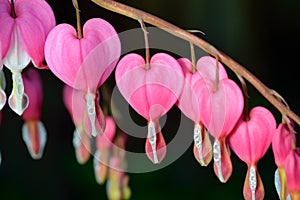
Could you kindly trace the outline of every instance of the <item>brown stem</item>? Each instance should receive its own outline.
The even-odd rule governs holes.
[[[240,80],[243,92],[244,98],[244,108],[243,113],[244,121],[248,121],[250,120],[249,113],[249,108],[248,104],[249,98],[247,86],[245,80],[241,76],[237,74],[238,79]]]
[[[220,58],[216,57],[216,70],[215,74],[216,72],[215,76],[215,80],[214,85],[213,92],[216,92],[218,90],[219,80],[219,59]]]
[[[192,72],[193,74],[197,72],[196,60],[194,47],[193,43],[190,42],[190,46],[191,56],[192,68]]]
[[[123,4],[116,2],[112,0],[90,0],[93,2],[102,7],[106,9],[120,14],[131,18],[136,20],[140,17],[142,17],[143,21],[150,24],[162,29],[170,33],[171,34],[190,42],[196,45],[205,51],[209,54],[220,59],[218,60],[223,63],[229,67],[233,71],[243,77],[255,87],[272,105],[282,113],[284,113],[292,119],[300,126],[300,118],[294,112],[289,109],[282,103],[277,99],[270,93],[270,89],[267,87],[256,77],[244,67],[235,61],[224,53],[218,50],[213,46],[207,42],[200,38],[166,21],[155,16],[145,12]]]
[[[11,17],[16,18],[15,8],[14,4],[14,0],[11,0]]]
[[[146,27],[142,18],[143,17],[138,17],[138,22],[140,23],[142,30],[144,34],[145,48],[145,52],[146,56],[145,54],[146,60],[146,67],[145,67],[147,70],[150,69],[150,55],[149,44],[148,33],[146,29]]]
[[[76,9],[76,13],[77,29],[77,38],[79,39],[83,38],[83,36],[81,24],[80,15],[80,11],[79,7],[78,2],[77,0],[72,0],[75,8]]]

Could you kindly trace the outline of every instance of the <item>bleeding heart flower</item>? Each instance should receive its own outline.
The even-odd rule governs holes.
[[[177,61],[172,57],[163,53],[158,53],[152,57],[149,64],[146,64],[144,59],[140,55],[134,54],[129,54],[123,57],[118,64],[115,73],[116,83],[121,93],[134,110],[136,111],[148,121],[148,133],[146,141],[145,150],[149,159],[154,163],[160,163],[165,156],[166,152],[166,145],[161,132],[159,124],[159,118],[168,112],[171,107],[175,104],[182,90],[184,78],[181,68]]]
[[[33,159],[40,159],[42,156],[47,139],[47,133],[45,128],[43,124],[40,120],[41,117],[42,101],[43,96],[42,83],[40,76],[36,69],[30,68],[23,73],[24,86],[25,91],[28,95],[30,102],[27,108],[22,115],[22,117],[25,122],[22,128],[22,136],[30,154]]]
[[[106,80],[113,70],[119,58],[121,49],[120,45],[120,41],[114,28],[106,21],[98,18],[94,18],[87,21],[83,27],[83,38],[76,38],[76,30],[71,25],[65,24],[61,24],[57,26],[50,32],[45,45],[45,57],[50,69],[57,77],[68,85],[84,92],[85,98],[86,112],[92,126],[92,135],[95,136],[99,133],[103,134],[104,126],[97,130],[97,125],[95,125],[96,113],[96,92],[98,88]]]
[[[126,163],[124,151],[125,147],[126,140],[124,133],[117,135],[114,142],[116,144],[113,146],[112,153],[113,151],[112,156],[109,161],[109,167],[108,178],[106,187],[108,198],[109,199],[121,200],[122,199],[130,199],[131,193],[130,187],[128,186],[129,180],[129,176],[125,173]]]
[[[285,161],[288,155],[292,150],[292,143],[296,141],[296,138],[294,133],[290,133],[290,130],[287,123],[281,123],[276,130],[276,131],[273,137],[272,143],[272,147],[276,165],[278,166],[278,168],[275,173],[275,185],[280,198],[281,199],[286,199],[287,195],[287,189],[286,176],[284,166]]]
[[[290,194],[292,200],[299,200],[300,198],[300,154],[300,149],[299,147],[289,153],[285,161],[284,168],[285,168],[287,183],[288,191]]]
[[[63,89],[63,98],[65,105],[69,112],[75,125],[75,129],[73,137],[73,145],[75,149],[77,161],[83,165],[89,159],[91,150],[90,137],[92,130],[91,125],[86,112],[85,105],[86,104],[84,94],[83,92],[78,90],[74,89],[67,85],[65,85]],[[101,109],[99,104],[96,104],[96,124],[95,122],[96,129],[101,129],[101,127],[105,127],[104,115]]]
[[[12,1],[0,1],[0,27],[4,27],[0,31],[1,57],[5,66],[11,70],[13,82],[13,89],[9,99],[9,105],[17,114],[21,115],[28,105],[28,97],[24,92],[23,79],[22,81],[21,71],[32,61],[35,67],[40,68],[46,68],[43,66],[44,56],[44,43],[49,32],[55,25],[55,19],[53,11],[46,1],[42,0],[19,0],[15,1],[11,0]]]
[[[207,130],[204,126],[200,118],[200,111],[197,93],[195,91],[198,89],[194,87],[193,83],[197,82],[197,81],[202,79],[201,72],[197,72],[193,73],[192,70],[193,67],[191,62],[185,58],[181,58],[177,60],[180,65],[185,76],[184,86],[181,94],[178,100],[177,105],[182,112],[189,118],[194,122],[194,155],[198,162],[203,166],[207,166],[212,158],[212,147],[210,139]]]
[[[94,158],[94,168],[96,179],[96,180],[99,184],[103,184],[105,181],[107,177],[108,169],[109,157],[111,152],[110,151],[115,134],[116,130],[116,125],[114,120],[112,117],[108,116],[107,118],[106,116],[106,127],[103,135],[102,136],[98,135],[96,138],[96,143],[97,149]]]
[[[215,58],[209,57],[203,57],[197,61],[197,70],[200,74],[202,78],[192,81],[193,92],[197,98],[197,102],[199,107],[199,118],[210,133],[215,139],[213,146],[214,169],[215,173],[221,182],[226,182],[232,174],[232,164],[230,158],[230,153],[226,142],[226,138],[230,133],[238,120],[242,113],[244,104],[243,95],[240,89],[235,82],[229,79],[228,78],[225,70],[221,63],[217,63]]]
[[[276,130],[276,123],[275,119],[270,111],[265,108],[259,106],[252,109],[249,115],[249,120],[245,121],[242,116],[239,121],[229,137],[229,144],[231,148],[241,160],[248,164],[248,169],[246,177],[244,184],[244,188],[243,193],[246,200],[256,199],[257,200],[262,200],[264,197],[264,188],[259,174],[256,166],[258,161],[263,157],[270,145],[272,141],[273,135]]]

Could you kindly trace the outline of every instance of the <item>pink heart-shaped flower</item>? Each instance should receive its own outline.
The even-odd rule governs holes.
[[[246,163],[251,164],[255,164],[263,157],[270,145],[272,141],[273,135],[276,130],[276,122],[274,117],[270,111],[263,107],[257,106],[250,111],[249,115],[250,121],[245,121],[241,118],[232,132],[229,138],[229,144],[232,150],[236,153],[238,157]]]
[[[273,135],[276,130],[276,122],[274,117],[270,111],[263,107],[258,106],[252,109],[249,115],[249,120],[245,122],[242,116],[236,125],[232,133],[229,137],[229,144],[231,148],[237,155],[243,161],[248,164],[248,169],[244,185],[244,197],[246,200],[257,199],[262,200],[264,197],[264,187],[257,169],[256,165],[259,160],[263,157],[270,145],[272,141]]]
[[[116,83],[121,93],[124,97],[135,110],[148,121],[148,133],[145,148],[148,158],[154,163],[159,163],[164,157],[166,153],[166,145],[161,132],[159,124],[159,118],[163,115],[167,113],[177,100],[181,92],[184,79],[182,71],[180,66],[176,60],[170,56],[164,53],[157,53],[151,59],[149,65],[146,65],[145,60],[140,55],[134,54],[129,54],[123,57],[118,64],[115,75],[116,77]]]
[[[168,55],[163,53],[158,53],[151,58],[150,65],[150,69],[145,69],[145,62],[144,58],[136,54],[129,54],[122,58],[118,64],[115,75],[116,79],[116,83],[121,93],[133,108],[142,116],[149,121],[151,119],[153,120],[159,118],[167,112],[174,104],[177,100],[182,90],[183,83],[184,79],[181,68],[175,59]]]
[[[44,68],[43,64],[44,58],[44,46],[46,38],[49,32],[55,25],[55,17],[51,8],[45,0],[19,0],[14,2],[15,18],[11,13],[12,9],[11,8],[12,4],[8,1],[0,1],[0,27],[5,27],[0,29],[0,40],[2,51],[2,59],[6,58],[5,63],[10,69],[21,69],[25,68],[30,60],[32,60],[35,66],[39,68]]]
[[[87,21],[83,27],[83,38],[79,39],[78,40],[76,30],[71,25],[65,24],[61,24],[57,26],[49,33],[45,46],[45,57],[50,69],[57,77],[70,86],[77,89],[94,93],[99,86],[106,80],[113,70],[119,58],[121,49],[120,45],[120,41],[116,32],[112,25],[103,19],[95,18]]]

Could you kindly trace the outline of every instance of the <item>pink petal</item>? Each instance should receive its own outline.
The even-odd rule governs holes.
[[[0,4],[0,26],[7,28],[0,30],[1,39],[0,37],[0,43],[2,43],[2,57],[5,57],[7,54],[11,45],[13,29],[15,27],[21,40],[18,40],[26,52],[33,61],[34,65],[38,67],[42,67],[42,63],[44,59],[44,45],[47,35],[51,29],[55,26],[55,19],[54,14],[51,8],[46,1],[34,0],[19,0],[15,2],[15,11],[17,15],[15,19],[10,16],[10,1],[2,1]]]
[[[96,138],[96,140],[97,148],[101,151],[103,149],[107,149],[111,146],[115,135],[116,129],[116,125],[114,120],[111,116],[107,116],[106,119],[106,123],[105,130],[102,136],[98,135]]]
[[[185,79],[183,88],[177,103],[177,105],[182,112],[189,118],[193,121],[196,122],[202,121],[200,119],[200,111],[198,97],[196,92],[198,88],[193,88],[193,83],[198,81],[202,79],[201,78],[200,74],[196,72],[197,73],[191,74],[192,64],[188,59],[184,58],[181,58],[177,60],[181,67],[185,75]]]
[[[85,109],[85,100],[84,93],[71,87],[67,85],[65,85],[63,89],[63,97],[64,103],[73,120],[74,124],[77,125],[81,124]]]
[[[39,74],[36,69],[31,68],[27,70],[22,74],[24,84],[24,88],[25,92],[28,96],[29,100],[29,104],[27,108],[22,115],[23,120],[30,120],[28,119],[35,120],[39,120],[40,118],[42,106],[43,93],[42,86],[42,82]]]
[[[88,160],[90,158],[91,152],[91,144],[89,135],[81,128],[83,127],[76,127],[76,128],[73,134],[73,146],[75,150],[75,152],[76,158],[79,164],[85,164]]]
[[[300,172],[300,149],[299,147],[295,150],[290,152],[287,157],[285,161],[285,166],[284,164],[286,174],[287,182],[288,189],[291,194],[292,198],[293,196],[297,196],[296,200],[297,199],[300,197]]]
[[[6,27],[0,29],[0,36],[1,52],[2,53],[1,55],[2,59],[4,59],[11,45],[11,41],[12,35],[14,29],[15,21],[10,15],[11,10],[9,1],[1,1],[0,4],[0,27]]]
[[[34,65],[39,68],[43,68],[44,54],[44,45],[48,34],[50,30],[54,27],[56,23],[54,14],[51,8],[46,1],[42,0],[19,0],[15,2],[15,9],[17,17],[16,20],[16,25],[19,29],[25,51],[26,51],[33,61]]]
[[[240,89],[236,84],[236,83],[229,79],[225,79],[220,81],[218,86],[218,90],[214,92],[211,89],[213,82],[206,80],[200,80],[196,82],[193,86],[195,92],[198,98],[200,110],[200,118],[209,131],[211,135],[217,138],[224,137],[229,134],[242,114],[244,104],[243,95]]]
[[[237,155],[240,159],[249,164],[255,164],[263,157],[271,143],[274,134],[276,130],[276,122],[274,117],[270,111],[263,107],[256,106],[251,110],[249,115],[250,119],[249,121],[245,121],[241,118],[234,129],[229,137],[229,144],[232,149]]]
[[[120,54],[120,42],[114,29],[109,23],[104,20],[97,18],[87,20],[83,28],[83,38],[79,40],[75,29],[71,26],[67,24],[63,24],[56,26],[49,34],[45,46],[45,52],[46,60],[52,72],[65,83],[72,87],[86,91],[90,89],[91,92],[95,92],[96,88],[105,81],[112,71]]]
[[[216,63],[216,59],[212,57],[208,56],[204,56],[200,58],[197,63],[197,72],[200,73],[200,76],[205,79],[207,79],[213,81],[216,79],[216,67],[217,67]],[[225,69],[221,63],[220,62],[218,63],[219,71],[218,69],[219,75],[219,80],[228,79],[228,77]]]
[[[296,142],[296,138],[294,133],[290,133],[286,124],[281,123],[276,130],[272,140],[272,147],[274,155],[276,165],[280,167],[282,167],[288,154],[292,151],[292,141]]]
[[[164,158],[166,154],[167,149],[166,148],[166,144],[162,134],[159,130],[157,122],[154,122],[156,131],[156,135],[150,138],[149,139],[149,134],[146,140],[145,149],[147,156],[154,164],[157,164],[161,162]],[[155,145],[155,149],[153,148],[151,140],[154,139]]]
[[[183,75],[180,67],[174,58],[164,53],[160,53],[152,56],[150,63],[150,69],[146,70],[145,67],[145,62],[143,58],[136,54],[128,54],[120,60],[116,69],[116,83],[121,93],[133,108],[146,119],[154,119],[159,117],[166,113],[175,103],[181,92],[183,84]]]

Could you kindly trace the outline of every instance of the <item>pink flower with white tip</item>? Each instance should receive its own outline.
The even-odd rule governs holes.
[[[86,22],[83,27],[83,38],[78,38],[75,28],[68,24],[61,24],[55,27],[48,35],[45,46],[45,54],[46,60],[51,71],[61,80],[68,85],[84,93],[85,112],[89,118],[84,123],[89,125],[92,129],[87,133],[97,136],[97,134],[103,134],[104,128],[103,124],[97,124],[96,116],[97,98],[97,90],[106,80],[113,70],[119,58],[121,50],[120,40],[113,26],[103,19],[97,18],[93,18]]]
[[[64,103],[72,118],[73,122],[75,126],[75,130],[73,136],[73,147],[74,145],[77,161],[81,164],[86,163],[90,156],[91,148],[90,138],[91,128],[90,124],[86,124],[88,117],[85,111],[85,97],[83,92],[75,89],[67,85],[65,85],[63,89],[63,97]],[[97,120],[96,126],[101,125],[103,128],[105,123],[104,116],[99,104],[96,104],[96,122]],[[97,127],[97,129],[101,129],[101,127]]]
[[[299,147],[291,151],[290,151],[286,158],[284,166],[286,174],[287,183],[288,191],[290,194],[292,200],[300,200],[300,156],[300,149]]]
[[[22,74],[24,82],[24,87],[25,91],[28,95],[30,102],[27,108],[22,115],[22,118],[25,122],[22,128],[22,136],[30,154],[33,159],[40,159],[42,156],[47,139],[47,133],[45,128],[43,124],[40,120],[41,116],[42,102],[43,97],[42,82],[40,76],[36,69],[30,68]]]
[[[293,144],[294,144],[296,140],[296,136],[293,132],[293,126],[289,123],[291,122],[287,122],[279,124],[278,128],[277,128],[272,140],[272,148],[274,156],[275,162],[278,168],[275,172],[275,183],[276,189],[281,200],[282,199],[290,199],[290,196],[288,195],[286,177],[284,166],[286,158],[291,151],[293,151]]]
[[[5,66],[11,70],[13,82],[13,89],[8,101],[9,105],[17,114],[21,115],[28,106],[28,98],[24,90],[23,82],[21,74],[22,70],[31,62],[38,68],[46,68],[43,64],[44,58],[44,43],[49,32],[55,25],[55,17],[51,8],[45,0],[18,0],[16,1],[0,0],[0,27],[2,27],[0,30],[1,57]]]
[[[208,56],[206,56],[199,59],[197,63],[197,70],[201,77],[191,82],[194,95],[197,97],[199,112],[198,120],[200,119],[209,132],[215,139],[213,147],[214,172],[222,183],[224,183],[228,180],[232,173],[232,166],[229,149],[226,141],[227,137],[231,132],[241,115],[243,110],[244,104],[243,94],[235,82],[229,79],[225,70],[221,63],[217,62],[217,60]]]
[[[99,134],[96,138],[96,145],[97,149],[94,158],[94,169],[96,180],[99,184],[103,184],[107,178],[108,171],[108,167],[111,150],[112,144],[113,146],[113,141],[116,131],[116,125],[114,120],[111,116],[107,116],[106,119],[106,125],[104,133],[101,137]]]
[[[148,132],[145,147],[145,151],[149,159],[155,164],[161,163],[166,154],[166,144],[160,129],[159,118],[166,114],[176,102],[182,90],[184,78],[181,68],[177,61],[169,55],[164,53],[158,53],[153,55],[149,63],[146,63],[143,57],[137,54],[132,53],[125,56],[121,59],[117,66],[115,75],[116,79],[116,83],[121,93],[134,110],[147,120],[148,124]]]
[[[257,164],[259,160],[263,157],[270,145],[272,141],[273,135],[276,130],[276,122],[274,117],[270,111],[263,107],[256,107],[251,110],[249,115],[249,119],[245,120],[242,116],[240,120],[239,120],[234,129],[229,137],[229,144],[231,149],[235,152],[238,157],[248,165],[248,169],[244,184],[243,194],[246,200],[262,200],[264,197],[264,190],[263,183],[258,172],[257,168]]]

